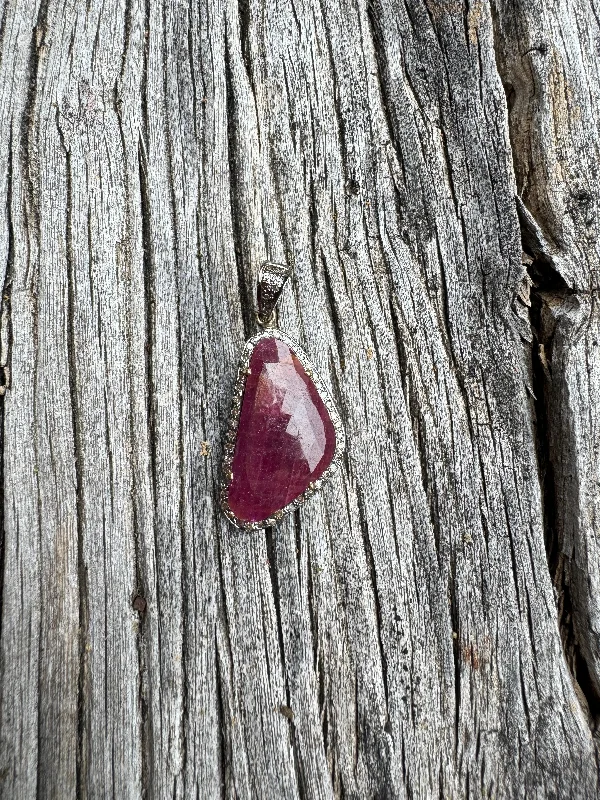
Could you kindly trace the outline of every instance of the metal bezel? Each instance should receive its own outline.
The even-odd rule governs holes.
[[[220,489],[220,503],[225,516],[238,528],[250,531],[255,531],[276,525],[288,514],[298,508],[321,489],[324,484],[339,470],[345,446],[345,436],[340,416],[327,388],[317,374],[311,361],[302,348],[287,335],[276,327],[264,330],[247,341],[244,346],[239,362],[223,456]],[[310,484],[306,491],[286,506],[278,511],[270,518],[256,522],[250,522],[239,519],[232,511],[228,503],[228,492],[233,476],[231,470],[246,379],[252,353],[258,342],[266,338],[275,338],[285,343],[294,353],[313,382],[332,420],[336,437],[336,446],[332,461],[320,478]]]

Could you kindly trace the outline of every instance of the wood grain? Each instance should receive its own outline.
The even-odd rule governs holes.
[[[502,74],[508,93],[515,166],[526,248],[532,258],[533,304],[537,327],[534,356],[541,404],[544,482],[548,497],[546,521],[550,542],[550,565],[558,595],[561,626],[571,670],[582,686],[593,718],[600,707],[600,612],[598,586],[600,555],[597,542],[600,435],[597,412],[600,395],[599,307],[600,246],[598,240],[598,172],[600,141],[597,120],[600,103],[600,76],[596,55],[600,25],[597,5],[593,2],[558,3],[550,9],[543,3],[498,2]]]
[[[4,277],[0,358],[5,378],[2,415],[3,544],[0,649],[0,795],[9,798],[372,798],[591,798],[599,795],[594,730],[598,709],[598,338],[596,209],[598,152],[597,15],[592,2],[394,0],[312,2],[117,0],[3,0],[0,30],[0,269]],[[277,528],[250,536],[229,526],[217,507],[219,464],[238,352],[254,328],[254,293],[259,264],[267,258],[294,264],[294,281],[281,300],[280,325],[308,351],[340,407],[349,444],[343,470],[326,489]]]

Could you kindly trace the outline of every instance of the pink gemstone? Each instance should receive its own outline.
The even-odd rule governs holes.
[[[263,337],[256,345],[251,356],[241,408],[232,467],[233,476],[228,491],[229,506],[234,515],[242,521],[259,522],[271,517],[303,493],[312,481],[317,480],[329,466],[335,453],[336,439],[333,423],[315,385],[292,350],[280,339]]]

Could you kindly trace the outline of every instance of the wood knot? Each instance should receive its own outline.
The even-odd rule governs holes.
[[[132,602],[133,609],[140,613],[144,613],[146,611],[147,605],[145,598],[140,595],[136,595]]]

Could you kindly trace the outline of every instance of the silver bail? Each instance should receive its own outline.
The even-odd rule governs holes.
[[[258,309],[257,318],[260,325],[266,327],[273,327],[275,324],[275,308],[286,282],[291,274],[292,270],[291,266],[267,262],[261,266],[259,273],[257,293]]]

